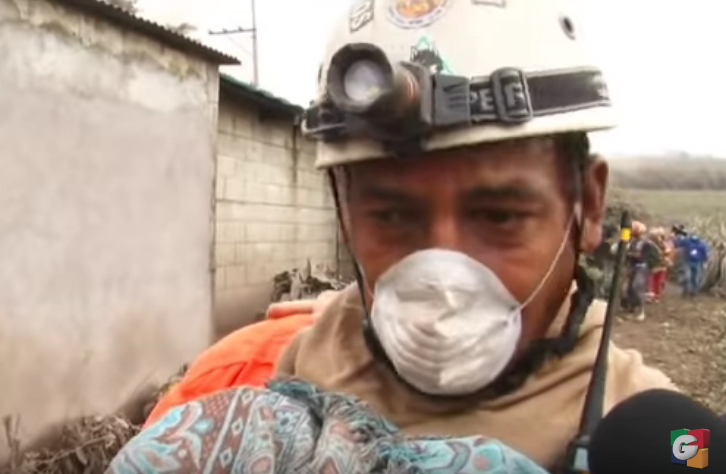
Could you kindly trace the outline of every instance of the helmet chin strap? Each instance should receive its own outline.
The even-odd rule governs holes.
[[[583,226],[581,199],[577,199],[573,212],[573,223],[571,230],[575,252],[575,262],[572,276],[578,288],[571,296],[568,315],[559,337],[542,339],[533,342],[523,356],[509,369],[502,374],[490,385],[475,393],[461,396],[433,395],[422,392],[397,375],[395,368],[382,347],[372,327],[367,306],[366,283],[360,265],[347,244],[346,247],[353,262],[353,271],[362,303],[363,315],[363,337],[374,358],[384,363],[397,377],[400,382],[411,390],[429,398],[444,399],[475,398],[479,400],[495,399],[517,390],[525,383],[528,377],[539,369],[550,358],[564,356],[575,348],[585,316],[595,297],[595,284],[584,269],[579,264],[580,248]],[[343,223],[340,201],[335,174],[329,170],[329,174],[336,211],[344,238],[349,242],[347,231]]]

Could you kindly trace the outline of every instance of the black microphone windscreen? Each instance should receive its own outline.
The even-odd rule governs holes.
[[[615,406],[601,421],[592,436],[589,449],[588,462],[592,474],[639,474],[650,473],[665,474],[690,472],[685,463],[672,455],[673,447],[672,440],[693,430],[710,430],[708,453],[699,453],[690,461],[694,468],[707,457],[708,467],[714,472],[726,472],[726,425],[716,414],[681,393],[665,390],[650,390],[636,395]],[[691,435],[698,437],[699,432],[695,431]]]

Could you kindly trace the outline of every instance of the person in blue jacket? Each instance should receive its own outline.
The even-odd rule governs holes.
[[[684,267],[687,272],[683,281],[683,297],[695,297],[700,288],[701,280],[704,267],[708,260],[709,247],[706,242],[695,234],[691,234],[676,240],[676,246],[682,251]]]

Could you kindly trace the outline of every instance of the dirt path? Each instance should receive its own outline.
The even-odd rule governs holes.
[[[690,300],[681,299],[675,288],[669,288],[661,303],[649,305],[646,309],[646,321],[640,322],[618,318],[614,330],[616,343],[622,347],[638,349],[642,352],[647,363],[663,370],[682,389],[718,413],[726,413],[726,300],[703,296]]]

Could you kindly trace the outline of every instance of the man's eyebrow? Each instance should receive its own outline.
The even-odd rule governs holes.
[[[371,200],[388,202],[400,204],[414,204],[418,201],[415,197],[398,190],[389,187],[385,187],[378,185],[367,185],[362,186],[358,194],[365,200]]]
[[[545,200],[545,195],[539,189],[526,183],[521,183],[515,182],[502,185],[479,185],[469,189],[465,192],[464,196],[466,200],[504,200],[526,202],[526,203],[539,202]],[[414,205],[421,201],[419,199],[406,193],[392,187],[368,184],[362,187],[357,194],[365,200],[411,205]]]
[[[467,200],[502,200],[528,202],[539,202],[545,199],[545,195],[537,188],[524,183],[514,183],[503,185],[480,185],[468,190],[465,194]]]

